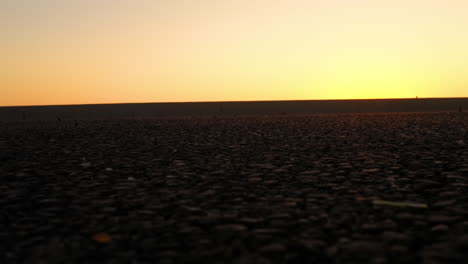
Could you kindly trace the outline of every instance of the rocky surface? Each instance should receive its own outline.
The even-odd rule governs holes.
[[[27,123],[0,123],[0,263],[463,263],[468,257],[468,115],[464,113],[402,113],[398,114],[384,114],[229,117]]]

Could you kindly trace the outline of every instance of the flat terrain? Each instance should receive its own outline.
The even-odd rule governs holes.
[[[468,258],[468,113],[383,113],[367,114],[291,115],[208,118],[168,118],[133,120],[0,123],[0,263],[383,263],[461,263]]]
[[[468,98],[423,98],[417,99],[362,99],[340,100],[311,100],[289,101],[250,101],[228,102],[199,102],[165,103],[108,104],[86,105],[31,106],[0,107],[0,121],[36,121],[75,120],[132,119],[136,117],[142,118],[200,116],[269,115],[288,115],[330,113],[377,113],[400,112],[457,112],[461,110],[468,110]]]

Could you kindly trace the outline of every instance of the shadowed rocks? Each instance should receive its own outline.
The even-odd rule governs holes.
[[[364,114],[280,116],[250,116],[207,118],[180,118],[144,120],[82,121],[76,127],[72,121],[32,123],[2,123],[0,129],[0,227],[0,252],[7,263],[311,263],[461,263],[467,256],[468,213],[467,178],[468,158],[467,139],[468,115],[442,113],[422,114]]]

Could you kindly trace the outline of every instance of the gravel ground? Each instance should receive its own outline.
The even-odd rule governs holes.
[[[359,114],[198,118],[28,123],[0,123],[0,263],[461,263],[468,258],[468,113],[400,113],[396,114]]]

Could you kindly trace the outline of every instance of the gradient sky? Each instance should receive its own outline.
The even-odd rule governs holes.
[[[84,104],[89,103],[266,100],[430,97],[468,97],[468,1],[464,0],[127,0],[0,0],[0,105]]]

